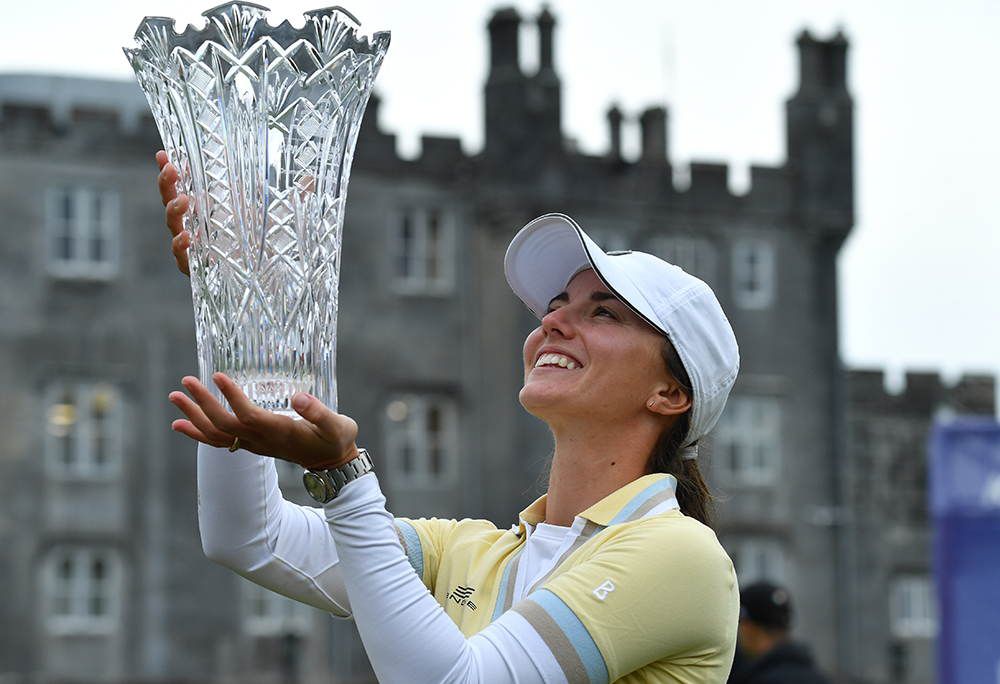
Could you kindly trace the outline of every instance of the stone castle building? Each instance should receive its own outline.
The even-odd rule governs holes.
[[[622,128],[632,121],[614,106],[607,113],[611,145],[604,156],[583,155],[567,144],[561,125],[561,78],[553,63],[554,18],[546,9],[539,17],[539,70],[525,74],[518,55],[519,14],[503,8],[489,21],[490,60],[485,92],[485,147],[467,155],[456,138],[424,136],[420,156],[405,160],[396,153],[394,135],[379,128],[377,98],[369,104],[354,164],[345,233],[340,305],[339,372],[341,410],[358,420],[396,514],[485,517],[507,526],[542,487],[551,442],[546,429],[518,406],[521,342],[536,322],[503,281],[502,257],[516,229],[543,212],[572,214],[607,250],[626,246],[658,254],[707,280],[718,294],[741,342],[742,373],[702,465],[720,494],[718,531],[744,582],[765,576],[789,584],[798,608],[797,633],[813,645],[823,666],[849,682],[931,681],[933,616],[930,610],[928,526],[923,506],[925,433],[940,408],[992,413],[992,378],[965,378],[953,389],[913,374],[903,395],[886,395],[878,371],[844,372],[838,350],[837,255],[854,222],[853,106],[847,83],[847,39],[799,36],[799,87],[787,103],[787,159],[781,167],[752,167],[750,191],[738,196],[728,190],[726,165],[692,162],[688,188],[675,187],[668,152],[668,111],[655,106],[640,113],[641,153],[634,161],[621,155]],[[130,82],[4,74],[0,76],[0,259],[0,571],[8,598],[0,604],[0,675],[12,681],[278,682],[368,681],[370,674],[353,626],[260,591],[203,558],[197,534],[194,445],[168,428],[176,414],[165,396],[197,368],[189,285],[175,270],[154,185],[153,152],[162,147],[139,90]],[[297,472],[284,467],[289,498],[303,499]]]

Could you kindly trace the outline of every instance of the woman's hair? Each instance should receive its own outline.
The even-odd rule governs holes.
[[[712,526],[712,509],[713,497],[701,474],[696,459],[682,459],[680,453],[682,444],[687,434],[690,423],[690,410],[678,417],[668,430],[661,435],[656,444],[648,464],[648,469],[652,472],[661,472],[673,475],[677,481],[676,495],[681,511],[687,515],[710,527]],[[668,370],[690,397],[694,397],[690,378],[673,345],[665,337],[661,353]]]

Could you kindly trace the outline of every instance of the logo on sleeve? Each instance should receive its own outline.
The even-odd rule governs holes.
[[[597,599],[601,601],[604,601],[608,595],[615,590],[615,586],[611,579],[607,579],[597,587],[592,592]]]
[[[474,593],[475,589],[471,587],[459,585],[454,589],[446,594],[446,600],[452,600],[460,606],[466,606],[473,611],[477,610],[477,606],[470,600],[471,595]]]

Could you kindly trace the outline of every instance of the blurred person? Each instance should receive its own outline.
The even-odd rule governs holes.
[[[792,608],[790,596],[787,589],[763,580],[743,588],[740,593],[740,608],[737,655],[728,684],[829,684],[828,679],[819,672],[807,646],[791,639]]]
[[[726,679],[735,650],[739,603],[738,585],[732,564],[709,525],[710,496],[696,464],[697,441],[718,421],[739,369],[736,337],[716,297],[707,284],[656,257],[636,252],[603,252],[570,217],[552,213],[529,223],[512,240],[504,263],[509,285],[541,322],[524,341],[522,406],[549,426],[555,441],[547,493],[521,512],[518,524],[505,531],[484,520],[403,519],[389,515],[367,452],[357,445],[358,424],[302,392],[292,398],[300,421],[255,407],[232,380],[218,372],[212,377],[233,410],[228,412],[196,377],[183,378],[185,392],[172,392],[169,399],[186,415],[171,426],[198,442],[199,525],[206,555],[260,585],[355,622],[376,675],[382,682],[675,682],[715,684]],[[178,267],[187,274],[190,237],[182,224],[188,198],[175,194],[176,172],[161,151],[159,184]],[[304,507],[282,498],[273,458],[291,461],[306,469],[307,490],[323,507]]]

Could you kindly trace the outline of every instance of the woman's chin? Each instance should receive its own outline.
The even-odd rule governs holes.
[[[565,389],[553,387],[547,383],[529,381],[520,389],[519,400],[523,408],[533,415],[543,420],[549,414],[560,407],[565,405],[568,398]]]

